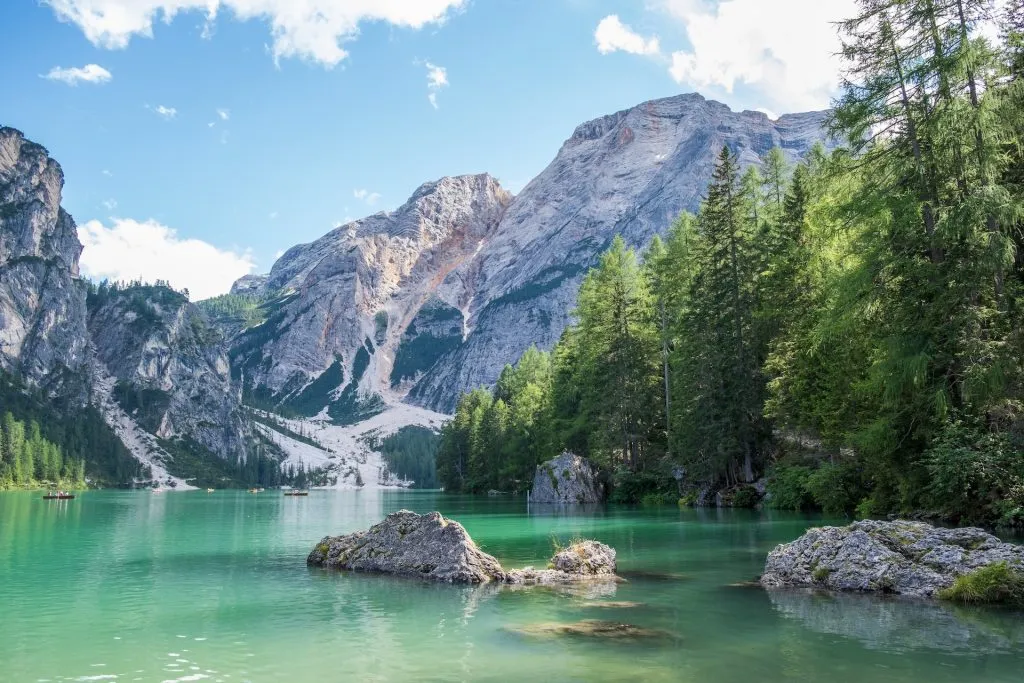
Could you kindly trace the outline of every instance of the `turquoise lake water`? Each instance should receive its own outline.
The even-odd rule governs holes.
[[[891,681],[1024,681],[1024,614],[861,596],[831,596],[730,586],[758,575],[769,550],[823,520],[773,512],[613,508],[569,513],[526,507],[525,499],[456,497],[409,491],[312,492],[308,498],[285,498],[278,492],[166,493],[89,491],[72,501],[43,501],[38,493],[0,493],[0,681],[681,681],[686,682],[825,681],[829,683]],[[630,580],[605,594],[442,586],[410,580],[308,569],[304,557],[322,536],[361,529],[402,508],[423,512],[436,509],[462,523],[481,546],[509,567],[544,564],[551,553],[551,538],[593,537],[617,548],[620,571]],[[610,620],[665,632],[664,638],[620,642],[561,636],[537,638],[515,630],[536,623],[571,623],[586,619]],[[637,604],[616,609],[599,606],[609,601]]]

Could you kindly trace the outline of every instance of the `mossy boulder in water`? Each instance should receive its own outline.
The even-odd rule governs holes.
[[[450,583],[480,584],[493,581],[519,585],[553,585],[600,581],[616,581],[616,550],[596,541],[579,541],[560,551],[551,559],[551,569],[535,570],[531,567],[505,571],[494,557],[480,550],[460,523],[445,519],[438,511],[422,515],[403,510],[391,514],[368,530],[342,536],[326,537],[317,544],[307,558],[307,564],[338,569],[412,576]]]
[[[495,558],[479,549],[466,531],[459,523],[446,519],[438,512],[421,515],[404,510],[391,514],[368,530],[342,536],[326,537],[316,546],[307,558],[307,564],[338,569],[416,576],[444,582],[476,584],[504,580],[506,575],[500,564]]]
[[[794,542],[778,546],[768,556],[761,584],[766,587],[816,587],[839,591],[878,592],[930,598],[949,597],[945,592],[961,577],[969,576],[983,568],[1004,564],[1010,573],[1024,572],[1024,546],[1006,543],[978,528],[945,529],[918,522],[900,521],[889,522],[866,520],[843,527],[812,528]]]

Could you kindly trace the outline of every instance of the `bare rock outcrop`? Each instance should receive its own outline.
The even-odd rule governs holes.
[[[381,522],[367,530],[336,537],[324,537],[307,557],[307,564],[327,568],[410,576],[448,583],[477,584],[493,582],[520,585],[549,585],[593,581],[615,581],[615,550],[596,541],[581,541],[559,551],[551,560],[551,568],[540,570],[528,568],[505,571],[496,558],[479,549],[462,525],[435,512],[422,515],[403,510],[390,514]]]
[[[866,520],[843,527],[812,528],[794,542],[777,546],[768,556],[760,584],[769,588],[792,587],[816,587],[839,591],[877,592],[929,598],[937,597],[940,591],[951,586],[957,577],[1003,561],[1017,570],[1024,570],[1024,547],[1000,541],[997,537],[977,528],[944,529],[918,522],[902,521],[889,522]]]
[[[530,498],[531,503],[550,504],[590,504],[604,502],[604,489],[599,479],[597,470],[588,460],[567,451],[557,457],[537,466]]]

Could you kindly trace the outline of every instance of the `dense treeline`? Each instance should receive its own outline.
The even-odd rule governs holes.
[[[425,427],[412,425],[401,428],[394,433],[374,441],[371,447],[381,453],[389,471],[400,479],[413,482],[412,488],[423,489],[435,489],[439,487],[436,469],[436,458],[439,442],[438,432]]]
[[[0,423],[0,489],[16,487],[35,487],[43,485],[61,486],[65,488],[85,486],[84,461],[66,458],[58,445],[43,438],[39,424],[33,420],[27,424],[18,420],[9,412],[5,412]]]
[[[845,87],[832,116],[833,134],[849,146],[830,154],[819,148],[795,168],[788,168],[780,151],[769,152],[760,169],[740,169],[734,151],[723,149],[699,214],[681,216],[663,241],[656,238],[641,258],[617,239],[580,289],[575,320],[551,354],[530,350],[516,368],[507,369],[494,392],[478,391],[464,397],[442,438],[437,470],[448,489],[523,488],[535,463],[569,447],[604,465],[621,500],[685,492],[690,499],[719,489],[736,504],[756,502],[758,495],[749,485],[767,472],[772,505],[866,515],[923,510],[957,521],[1024,521],[1024,262],[1022,226],[1024,115],[1024,2],[1014,0],[998,21],[1005,31],[996,45],[976,30],[991,8],[982,0],[858,0],[859,13],[839,26],[847,65]]]
[[[37,390],[27,386],[14,375],[0,371],[0,411],[11,414],[14,420],[28,425],[29,433],[33,432],[30,424],[38,424],[41,438],[57,447],[65,463],[84,464],[84,475],[92,484],[104,486],[126,485],[143,476],[142,468],[106,423],[95,408],[57,401]],[[74,482],[63,482],[67,486],[76,485],[83,477],[76,473]]]

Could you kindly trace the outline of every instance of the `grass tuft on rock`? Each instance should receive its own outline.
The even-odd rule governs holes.
[[[952,586],[938,593],[941,599],[965,604],[1001,604],[1024,608],[1024,573],[1012,568],[1005,562],[999,562],[976,570],[957,578]]]

